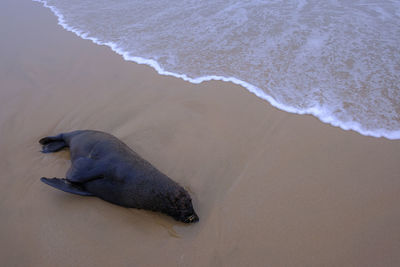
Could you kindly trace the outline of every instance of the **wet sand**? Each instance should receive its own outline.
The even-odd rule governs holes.
[[[3,266],[400,266],[400,260],[400,142],[363,136],[324,124],[313,117],[289,114],[276,109],[239,86],[215,81],[194,85],[175,78],[161,76],[149,67],[125,61],[109,49],[81,39],[57,25],[55,16],[37,2],[5,0],[0,11],[0,87],[0,219],[0,258]],[[98,129],[114,134],[162,171],[192,192],[195,208],[200,217],[199,224],[187,226],[161,214],[116,206],[96,198],[77,196],[58,191],[40,182],[39,177],[64,177],[70,163],[68,151],[41,155],[38,141],[41,137],[77,129]]]

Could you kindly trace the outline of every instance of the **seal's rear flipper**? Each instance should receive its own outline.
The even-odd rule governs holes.
[[[88,192],[81,186],[77,184],[71,183],[67,180],[66,179],[52,178],[47,178],[43,177],[42,176],[41,181],[53,187],[63,191],[66,192],[79,195],[86,196],[93,196],[93,194],[89,192]]]
[[[67,146],[65,142],[63,141],[55,141],[53,142],[48,143],[45,145],[43,145],[41,153],[47,153],[56,152],[62,149]]]
[[[64,139],[62,134],[55,136],[51,136],[45,137],[39,140],[39,143],[43,145],[42,152],[45,153],[56,152],[68,146]]]

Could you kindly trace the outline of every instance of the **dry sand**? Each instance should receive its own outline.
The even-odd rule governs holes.
[[[81,39],[61,28],[49,10],[34,2],[6,0],[2,2],[0,12],[0,158],[0,258],[2,266],[400,266],[400,142],[367,137],[327,125],[310,116],[298,116],[277,110],[239,86],[222,82],[211,82],[195,85],[174,78],[161,76],[148,67],[124,61],[109,49]],[[98,129],[114,134],[168,175],[191,191],[200,219],[198,224],[185,226],[162,214],[119,207],[95,198],[77,196],[58,191],[40,182],[39,177],[64,177],[70,163],[68,151],[52,154],[41,154],[38,138],[76,129]]]

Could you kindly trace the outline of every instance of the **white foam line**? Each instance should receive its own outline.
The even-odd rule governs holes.
[[[303,115],[304,114],[309,114],[314,116],[323,122],[340,128],[347,131],[352,130],[366,136],[370,136],[378,138],[383,137],[392,140],[400,139],[400,130],[394,131],[388,131],[384,129],[380,129],[372,131],[363,129],[359,123],[355,122],[344,123],[325,111],[320,107],[314,107],[302,110],[290,106],[286,106],[278,102],[272,97],[257,87],[251,84],[234,77],[228,77],[212,75],[195,78],[188,77],[187,75],[167,71],[162,68],[157,61],[140,57],[130,56],[129,53],[118,47],[117,44],[110,42],[103,42],[93,37],[90,37],[89,34],[78,29],[72,27],[67,24],[63,16],[56,7],[48,5],[47,1],[43,0],[33,0],[31,1],[42,3],[44,7],[48,8],[55,14],[58,19],[58,24],[66,30],[74,33],[78,36],[84,39],[89,40],[98,45],[104,45],[110,47],[112,51],[122,56],[125,61],[132,61],[138,64],[142,64],[147,65],[153,68],[161,75],[176,77],[192,83],[197,84],[207,81],[215,80],[229,82],[240,85],[260,98],[265,100],[278,109],[291,113]]]

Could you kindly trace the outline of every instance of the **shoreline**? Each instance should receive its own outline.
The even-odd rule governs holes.
[[[389,140],[400,140],[400,130],[394,131],[388,131],[383,129],[365,130],[359,123],[354,121],[345,123],[335,118],[333,114],[328,114],[318,106],[300,110],[294,107],[281,104],[272,97],[256,86],[235,77],[229,77],[210,75],[194,78],[189,77],[185,74],[180,74],[168,71],[162,68],[157,61],[136,56],[132,56],[127,52],[118,47],[115,43],[101,41],[94,37],[90,37],[88,33],[82,31],[74,28],[68,25],[63,16],[56,7],[49,5],[46,0],[31,0],[44,5],[42,6],[51,10],[51,11],[57,19],[57,23],[65,30],[73,33],[84,40],[89,40],[97,45],[106,46],[125,60],[139,64],[150,66],[152,68],[160,75],[171,76],[191,83],[198,84],[209,81],[219,81],[230,82],[236,85],[240,85],[244,89],[255,95],[274,107],[278,109],[289,113],[301,115],[311,115],[315,117],[323,123],[328,124],[346,131],[354,131],[361,135],[374,137],[377,138],[385,138]]]
[[[0,93],[0,129],[1,171],[0,184],[1,248],[0,257],[5,265],[56,266],[106,266],[110,265],[125,266],[238,266],[242,265],[261,266],[398,266],[400,262],[400,235],[398,231],[400,191],[400,141],[369,137],[322,123],[312,115],[297,115],[278,110],[238,85],[217,81],[193,84],[168,76],[161,76],[149,67],[125,61],[107,47],[95,45],[59,27],[53,14],[42,6],[29,0],[17,1],[6,0],[2,10],[0,32],[5,40],[1,45],[0,78],[2,82]],[[184,226],[161,214],[140,210],[122,208],[93,197],[82,197],[55,190],[40,182],[40,177],[63,177],[70,166],[68,151],[41,155],[38,141],[41,137],[77,129],[94,129],[106,131],[118,137],[160,170],[191,192],[194,206],[200,217],[199,224]]]

